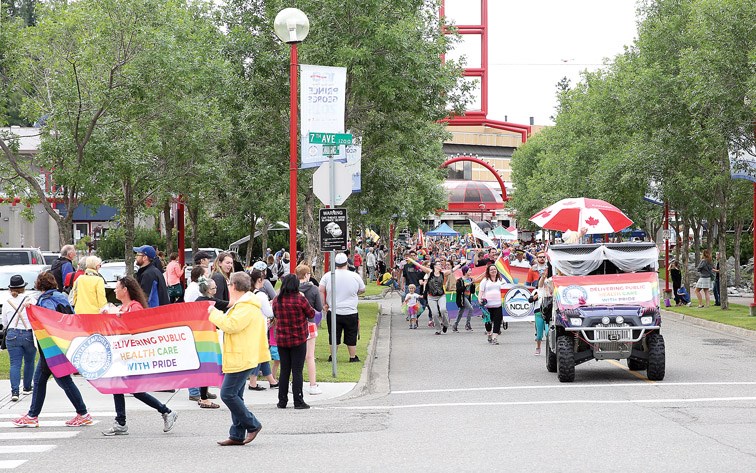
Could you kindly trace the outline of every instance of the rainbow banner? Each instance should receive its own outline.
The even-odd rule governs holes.
[[[58,377],[78,372],[103,394],[120,394],[204,386],[220,386],[223,380],[221,351],[217,329],[208,319],[208,302],[174,304],[117,315],[111,314],[63,314],[37,306],[30,306],[27,310],[34,332],[52,373]]]

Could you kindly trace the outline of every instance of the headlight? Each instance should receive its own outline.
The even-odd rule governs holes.
[[[641,322],[644,325],[650,325],[652,322],[653,318],[650,316],[645,316],[640,318]]]
[[[570,322],[572,326],[582,326],[582,318],[570,318]]]
[[[617,324],[623,324],[624,322],[624,317],[620,316],[617,316],[615,320]]]
[[[611,321],[609,317],[608,316],[604,316],[601,320],[602,324],[604,325],[608,325],[610,322]]]

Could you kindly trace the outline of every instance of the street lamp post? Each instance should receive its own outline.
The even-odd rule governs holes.
[[[290,159],[289,167],[290,187],[290,210],[289,214],[290,250],[290,273],[294,274],[297,262],[297,173],[298,169],[297,162],[297,118],[298,114],[297,89],[298,62],[297,45],[305,39],[309,31],[309,21],[307,17],[301,10],[294,8],[286,8],[278,13],[274,21],[274,32],[280,40],[290,45]]]

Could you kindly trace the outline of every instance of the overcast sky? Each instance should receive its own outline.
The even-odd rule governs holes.
[[[632,44],[636,36],[635,0],[489,0],[489,118],[524,124],[529,124],[529,117],[534,117],[536,124],[553,124],[549,117],[554,114],[556,85],[562,77],[566,76],[576,83],[582,69],[594,70],[601,66],[604,58],[611,58],[623,51],[623,46]],[[467,24],[472,21],[470,4],[478,3],[474,0],[447,0],[447,16],[462,16],[456,24]],[[471,57],[478,45],[459,47]],[[479,58],[470,57],[471,61],[479,61]]]

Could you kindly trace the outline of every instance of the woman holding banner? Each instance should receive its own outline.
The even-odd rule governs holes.
[[[147,299],[137,280],[129,276],[125,276],[115,283],[115,297],[123,303],[118,309],[110,308],[107,312],[122,314],[144,309],[147,305]],[[178,416],[176,412],[172,411],[164,404],[149,394],[145,393],[133,393],[134,397],[161,413],[164,423],[164,432],[169,432],[173,427]],[[113,394],[116,413],[115,422],[111,428],[102,433],[106,436],[128,435],[128,428],[126,424],[125,399],[124,394]]]
[[[34,387],[32,401],[28,413],[12,422],[15,427],[28,427],[32,428],[39,427],[38,419],[45,401],[47,383],[52,373],[45,359],[42,348],[37,344],[40,355],[34,376]],[[51,272],[47,271],[39,274],[35,284],[35,289],[43,293],[38,298],[36,305],[51,310],[69,314],[74,314],[73,308],[69,304],[67,295],[57,291],[58,286],[55,278]],[[76,410],[77,414],[74,418],[65,422],[65,426],[76,427],[90,425],[94,422],[89,413],[79,390],[69,374],[59,378],[55,376],[55,381],[63,390],[69,400]]]
[[[494,345],[499,345],[498,337],[501,333],[501,326],[503,318],[501,289],[507,283],[500,273],[495,264],[489,264],[486,270],[485,276],[480,285],[479,299],[480,303],[486,307],[490,314],[491,322],[485,323],[485,327],[487,334],[488,342]]]

